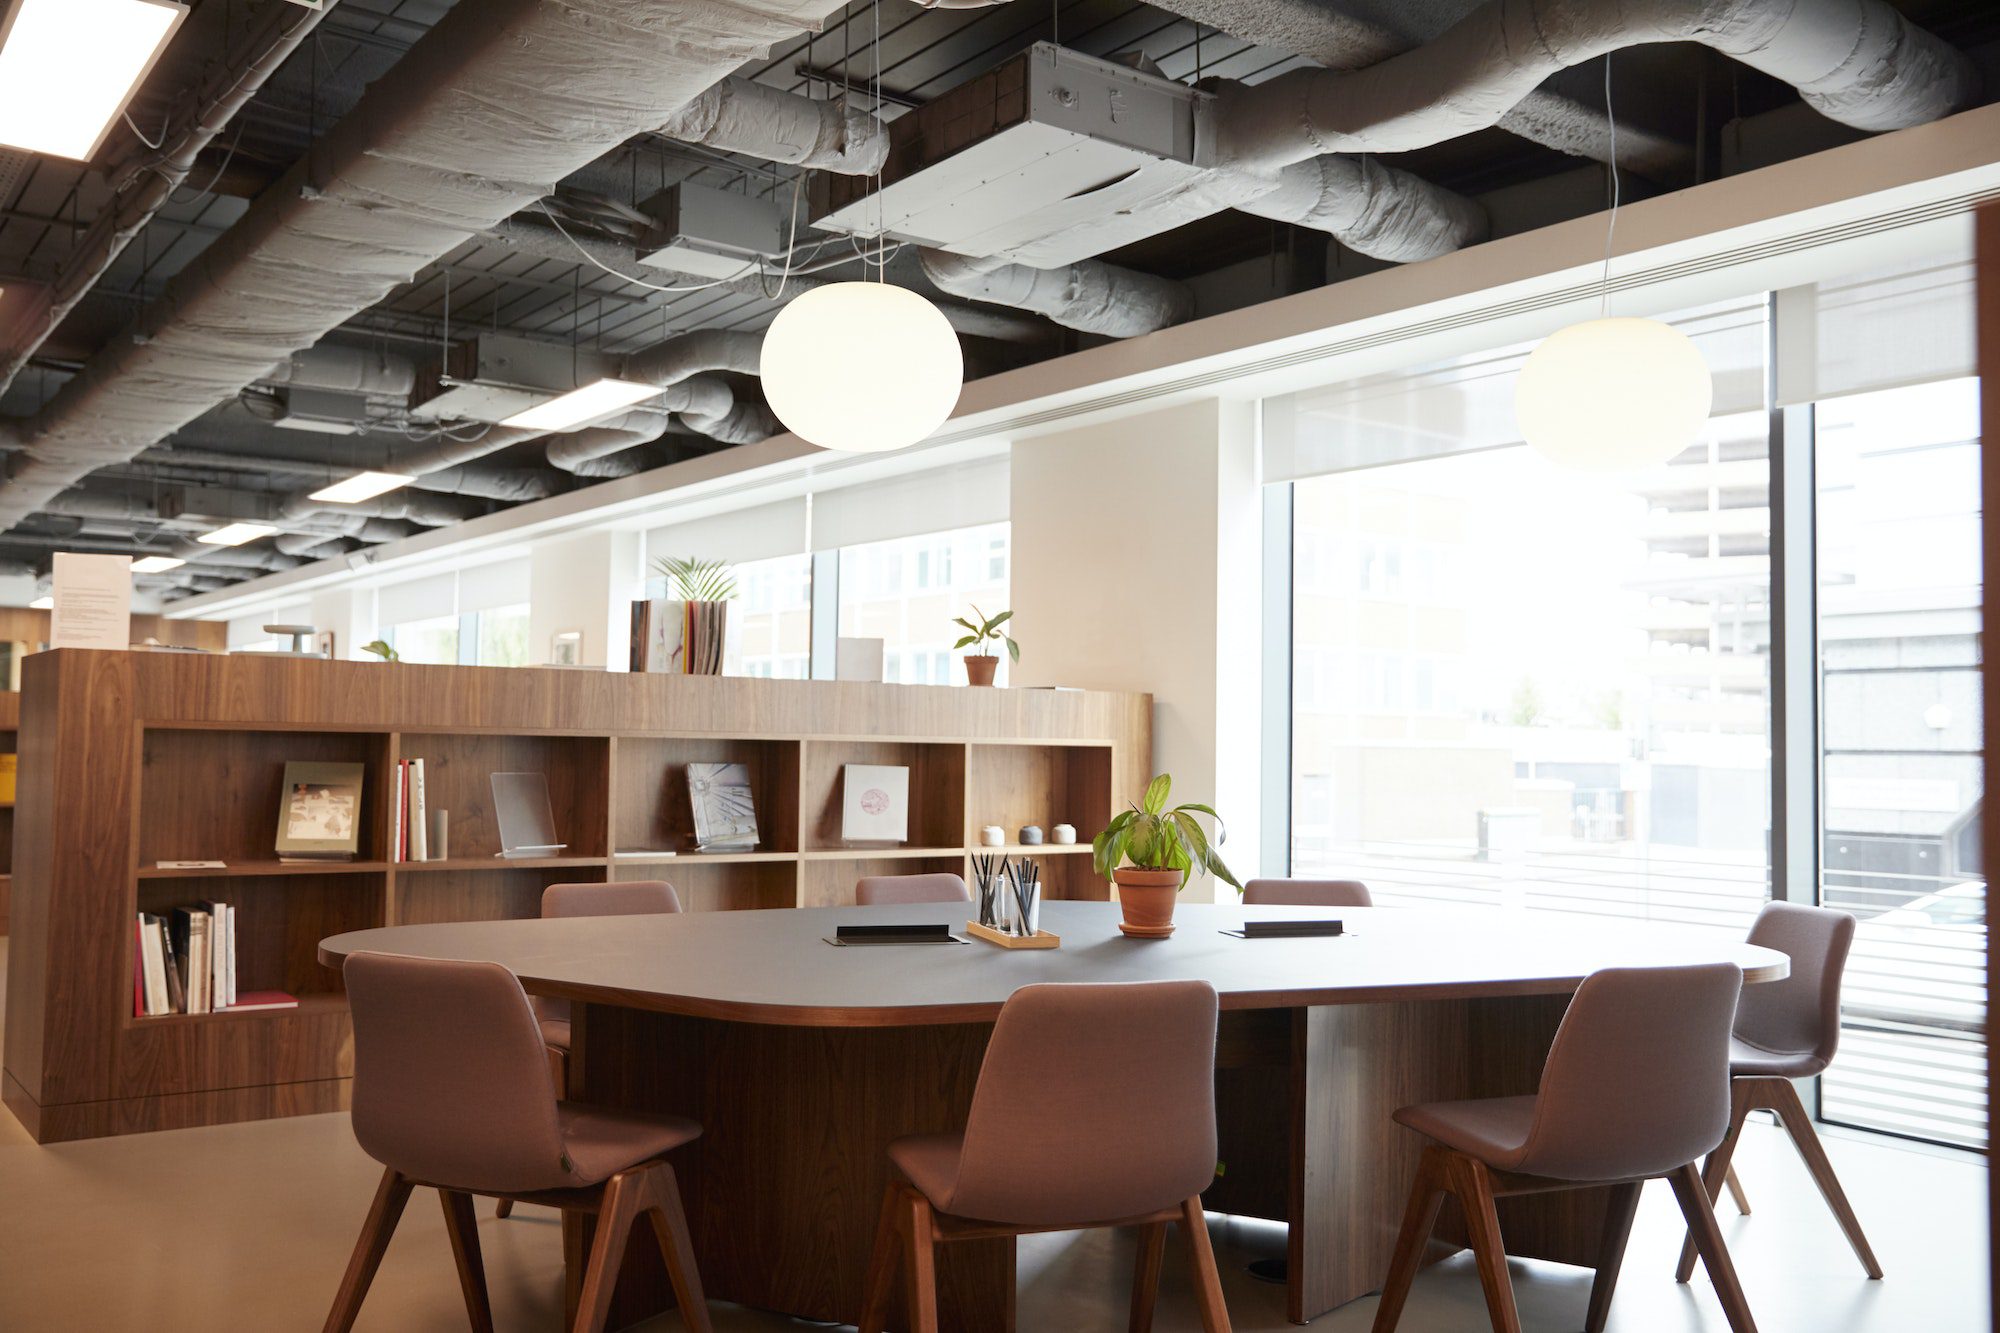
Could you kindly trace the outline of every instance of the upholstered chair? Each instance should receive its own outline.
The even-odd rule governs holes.
[[[964,879],[955,873],[939,872],[907,875],[863,877],[856,882],[856,903],[862,906],[971,902],[971,893]]]
[[[1360,881],[1337,879],[1329,880],[1274,878],[1260,878],[1249,881],[1244,887],[1242,901],[1244,905],[1295,906],[1334,908],[1373,906],[1373,898],[1367,886]]]

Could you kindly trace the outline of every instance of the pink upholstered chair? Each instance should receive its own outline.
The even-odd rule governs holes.
[[[955,873],[941,872],[896,876],[865,877],[858,880],[856,887],[856,903],[862,906],[971,902],[971,893],[964,879]]]
[[[1773,901],[1764,907],[1748,936],[1749,943],[1784,952],[1792,962],[1786,979],[1747,988],[1739,1007],[1731,1047],[1731,1117],[1727,1134],[1704,1168],[1703,1179],[1712,1202],[1726,1182],[1743,1214],[1751,1209],[1730,1163],[1746,1118],[1755,1109],[1776,1111],[1869,1278],[1881,1279],[1882,1270],[1791,1080],[1817,1076],[1829,1067],[1839,1047],[1841,982],[1855,932],[1855,919],[1845,912]],[[1685,1283],[1693,1273],[1694,1247],[1686,1243],[1676,1275]]]
[[[1278,878],[1260,878],[1249,881],[1244,888],[1241,901],[1246,905],[1272,905],[1334,908],[1374,906],[1372,896],[1365,883],[1353,880],[1325,880]]]
[[[1405,1106],[1394,1119],[1428,1137],[1374,1324],[1375,1333],[1394,1331],[1447,1192],[1461,1205],[1495,1333],[1520,1333],[1495,1203],[1497,1197],[1605,1185],[1613,1186],[1585,1328],[1589,1333],[1603,1330],[1643,1181],[1664,1177],[1670,1182],[1734,1333],[1756,1330],[1695,1162],[1720,1143],[1729,1123],[1730,1031],[1743,978],[1737,965],[1725,963],[1671,968],[1609,969],[1593,974],[1579,987],[1553,1041],[1536,1095]]]
[[[687,1327],[706,1333],[710,1326],[674,1173],[664,1156],[701,1135],[701,1125],[676,1117],[596,1109],[558,1101],[550,1085],[538,1022],[518,979],[498,964],[361,953],[347,959],[345,975],[355,1031],[352,1124],[358,1143],[387,1168],[325,1324],[328,1333],[350,1330],[413,1187],[438,1189],[472,1327],[492,1327],[471,1195],[538,1202],[564,1211],[566,1230],[583,1214],[597,1214],[598,1226],[579,1288],[571,1272],[575,1330],[603,1329],[618,1270],[634,1223],[646,1217],[657,1237]]]
[[[542,919],[679,913],[683,910],[673,885],[664,881],[623,881],[606,883],[570,883],[547,886],[541,898]],[[547,1052],[549,1072],[558,1096],[567,1092],[572,1026],[570,1004],[566,1000],[537,996],[532,999]],[[495,1216],[504,1219],[511,1215],[512,1201],[502,1199],[496,1207]]]
[[[1230,1327],[1199,1196],[1217,1169],[1214,1067],[1218,1004],[1214,990],[1202,981],[1125,984],[1031,985],[1012,994],[994,1027],[963,1132],[896,1139],[888,1151],[894,1168],[878,1225],[859,1333],[883,1331],[899,1260],[905,1267],[911,1329],[937,1330],[934,1246],[955,1241],[1119,1225],[1142,1227],[1129,1326],[1138,1333],[1150,1329],[1168,1222],[1179,1222],[1191,1254],[1205,1333],[1227,1333]]]

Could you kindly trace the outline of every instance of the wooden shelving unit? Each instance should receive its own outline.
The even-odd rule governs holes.
[[[1052,897],[1105,897],[1086,845],[1125,794],[1143,787],[1150,759],[1150,702],[1145,696],[750,680],[67,651],[30,658],[23,697],[23,826],[47,835],[24,841],[7,1007],[4,1099],[41,1142],[326,1110],[345,1106],[352,1040],[340,976],[315,960],[320,938],[374,925],[533,917],[549,883],[667,878],[691,911],[850,904],[859,877],[968,868],[982,825],[1075,824],[1080,843],[1003,849],[1044,858]],[[236,905],[240,987],[289,991],[298,1009],[145,1018],[131,1014],[132,914],[208,898]],[[305,760],[364,764],[361,856],[351,863],[284,864],[273,850],[284,763]],[[706,854],[693,850],[685,766],[704,761],[743,762],[750,769],[762,842],[753,852]],[[854,762],[911,768],[909,844],[847,847],[841,840],[841,770]],[[499,770],[544,773],[564,854],[534,859],[500,858],[488,777]],[[394,765],[422,756],[430,808],[449,811],[449,860],[393,862]],[[224,868],[160,869],[159,860],[223,860]]]
[[[8,935],[10,929],[15,801],[0,802],[0,936]],[[16,754],[18,750],[18,732],[21,696],[16,692],[0,690],[0,753]]]

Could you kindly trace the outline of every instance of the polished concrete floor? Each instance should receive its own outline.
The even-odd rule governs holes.
[[[380,1173],[354,1144],[345,1115],[331,1115],[37,1147],[10,1116],[0,1112],[0,1330],[176,1333],[317,1329]],[[1865,1280],[1789,1148],[1775,1129],[1752,1129],[1738,1158],[1756,1215],[1723,1217],[1754,1310],[1765,1333],[1966,1333],[1986,1329],[1984,1171],[1980,1162],[1852,1137],[1832,1137],[1829,1147],[1889,1275],[1879,1284]],[[1101,1233],[1034,1238],[1021,1246],[1019,1324],[1024,1333],[1122,1328],[1131,1254],[1130,1237]],[[1610,1322],[1613,1333],[1695,1333],[1727,1327],[1703,1279],[1681,1288],[1671,1278],[1680,1238],[1670,1193],[1649,1185]],[[453,1330],[465,1327],[439,1209],[420,1195],[407,1213],[358,1325],[364,1330]],[[560,1326],[559,1246],[553,1214],[527,1208],[503,1223],[485,1206],[480,1231],[500,1330],[557,1330]],[[1286,1329],[1281,1290],[1250,1279],[1244,1263],[1281,1247],[1276,1227],[1213,1217],[1210,1225],[1225,1272],[1231,1320],[1243,1332]],[[1486,1328],[1477,1279],[1462,1255],[1421,1277],[1401,1327],[1409,1333]],[[1514,1273],[1524,1329],[1569,1333],[1581,1326],[1591,1274],[1548,1264],[1516,1263]],[[1179,1249],[1170,1249],[1158,1329],[1198,1330]],[[796,1330],[814,1326],[718,1305],[718,1330]],[[1357,1333],[1370,1327],[1375,1301],[1370,1297],[1315,1321],[1320,1333]],[[664,1317],[649,1329],[677,1330],[679,1321]]]

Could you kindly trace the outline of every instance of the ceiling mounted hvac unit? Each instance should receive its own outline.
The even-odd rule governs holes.
[[[1144,70],[1041,43],[891,123],[891,152],[876,193],[873,178],[824,177],[815,181],[814,225],[823,230],[890,237],[976,257],[1000,257],[1047,268],[1088,258],[1217,211],[1214,192],[1228,183],[1194,164],[1199,126],[1211,112],[1211,95]],[[1175,199],[1200,193],[1204,201],[1175,209]]]
[[[786,214],[776,199],[729,192],[682,182],[652,195],[640,208],[657,222],[656,230],[638,247],[637,258],[645,264],[683,274],[725,280],[750,274],[758,260],[780,256],[786,248]]]
[[[417,398],[409,407],[412,417],[440,421],[461,420],[499,422],[617,372],[617,360],[585,349],[490,333],[452,345],[436,378],[420,375]]]

